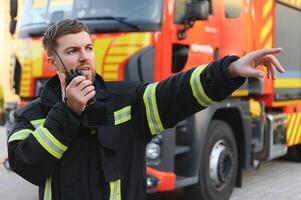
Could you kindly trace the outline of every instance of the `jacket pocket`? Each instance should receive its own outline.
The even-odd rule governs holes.
[[[122,178],[122,170],[120,160],[121,159],[120,148],[121,137],[120,132],[120,127],[118,126],[114,126],[110,127],[103,127],[99,128],[98,137],[100,145],[99,146],[99,153],[101,161],[101,165],[103,170],[106,182],[114,181],[119,179]]]
[[[98,138],[99,142],[104,148],[109,149],[115,149],[118,147],[119,147],[121,141],[120,134],[120,127],[118,126],[102,126],[98,128]]]

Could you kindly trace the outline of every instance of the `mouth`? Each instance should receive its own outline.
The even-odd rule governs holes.
[[[81,66],[77,68],[77,70],[84,73],[90,71],[90,67],[88,66]]]

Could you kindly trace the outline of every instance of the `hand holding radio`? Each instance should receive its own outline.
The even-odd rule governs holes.
[[[84,75],[80,70],[79,72],[76,68],[75,70],[70,70],[70,72],[66,71],[67,75],[66,80],[67,85],[69,85],[72,80],[76,77],[80,76],[84,76]],[[94,104],[96,101],[96,99],[94,95],[91,99],[89,99],[86,106],[88,106]]]
[[[65,101],[66,105],[74,112],[79,114],[84,111],[89,103],[89,101],[94,101],[95,97],[95,89],[91,81],[86,79],[85,76],[81,75],[75,76],[71,79],[66,78],[66,77],[65,73],[59,73],[60,79],[66,81],[61,81],[62,87],[65,87],[64,94],[63,94]]]

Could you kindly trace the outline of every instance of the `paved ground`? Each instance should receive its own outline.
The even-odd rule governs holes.
[[[274,161],[264,163],[260,169],[256,171],[248,171],[244,173],[244,184],[243,189],[236,189],[231,200],[257,200],[261,199],[268,200],[301,200],[301,163],[297,163],[285,161]]]
[[[37,200],[38,191],[36,187],[17,175],[16,174],[5,169],[2,163],[7,156],[6,137],[6,129],[0,126],[0,180],[0,199],[3,200]]]
[[[263,163],[259,170],[249,170],[244,172],[243,181],[243,189],[235,189],[233,194],[230,200],[301,200],[301,163],[296,163],[285,161],[273,161]],[[6,170],[1,163],[0,168],[0,200],[37,200],[37,188],[24,180],[15,174]],[[150,200],[186,200],[182,190],[177,190],[176,192],[168,193],[164,193],[159,196],[157,195],[153,195],[147,199]],[[6,146],[6,133],[4,128],[0,126],[0,162],[2,162],[7,153]]]
[[[235,188],[235,189],[230,200],[301,200],[301,163],[296,163],[285,161],[272,161],[270,162],[266,162],[262,164],[259,170],[249,170],[244,172],[243,179],[243,188]],[[160,197],[157,195],[152,195],[149,200],[186,200],[183,190],[179,190],[171,193],[163,193]]]

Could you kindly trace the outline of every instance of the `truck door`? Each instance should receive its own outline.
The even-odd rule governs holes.
[[[174,25],[177,30],[177,37],[174,37],[172,43],[172,72],[178,72],[184,69],[185,70],[191,67],[196,66],[202,64],[206,64],[210,62],[214,59],[214,55],[218,48],[218,31],[216,12],[214,4],[217,0],[210,0],[209,2],[210,14],[207,20],[199,20],[195,21],[192,27],[185,31],[184,35],[181,35],[181,29],[182,31],[185,21],[186,4],[191,1],[185,0],[175,0],[174,13]]]
[[[246,53],[246,45],[245,28],[243,18],[244,17],[243,12],[243,0],[221,0],[220,3],[222,7],[221,8],[221,19],[220,17],[221,23],[221,45],[220,56],[224,56],[230,54],[234,54],[240,56]]]

